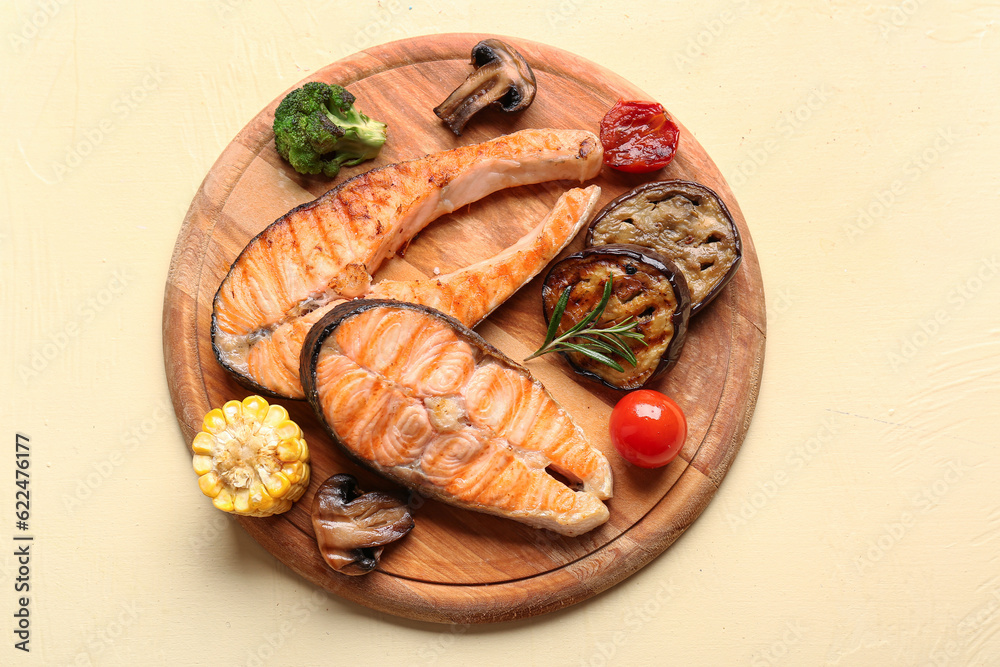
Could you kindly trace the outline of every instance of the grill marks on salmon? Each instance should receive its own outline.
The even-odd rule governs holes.
[[[607,460],[589,442],[582,429],[573,422],[569,415],[552,400],[542,385],[529,376],[497,363],[488,363],[477,368],[467,387],[465,409],[471,423],[482,428],[488,429],[514,446],[526,451],[542,453],[552,468],[571,481],[582,483],[584,489],[593,492],[603,499],[611,497],[611,476],[607,469]]]
[[[429,318],[414,317],[414,312],[400,309],[385,309],[376,313],[367,313],[346,321],[336,331],[336,342],[345,355],[373,373],[403,387],[419,399],[430,397],[456,394],[466,384],[476,365],[475,351],[468,343],[457,338],[449,328]]]
[[[576,235],[593,213],[601,190],[596,185],[582,189],[573,189],[563,194],[549,213],[535,228],[516,243],[492,257],[447,275],[433,279],[413,281],[383,281],[373,287],[366,298],[391,299],[430,306],[454,317],[470,328],[479,323],[523,285],[540,272]]]
[[[515,292],[540,272],[577,234],[593,214],[600,194],[600,187],[570,189],[560,197],[553,208],[537,226],[513,245],[492,257],[449,274],[421,280],[399,281],[388,280],[377,283],[365,294],[365,298],[385,298],[430,306],[454,317],[471,328],[480,322]],[[257,338],[249,348],[246,374],[256,383],[275,393],[291,398],[305,398],[299,379],[299,360],[302,344],[310,327],[343,300],[337,300],[275,327],[268,336]]]
[[[214,352],[222,365],[255,388],[290,398],[302,398],[302,390],[296,378],[297,353],[309,327],[340,301],[380,293],[372,289],[371,277],[385,258],[402,249],[428,222],[501,189],[546,181],[568,179],[582,181],[598,175],[603,151],[595,135],[581,130],[536,130],[532,129],[366,172],[345,182],[314,201],[292,209],[249,242],[223,280],[213,302],[212,335]],[[397,284],[381,287],[387,297],[393,291],[451,306],[463,321],[475,316],[481,319],[538,271],[571,240],[592,212],[596,191],[589,188],[557,206],[541,225],[513,248],[490,260],[469,267],[440,286]]]
[[[384,475],[457,506],[502,516],[567,535],[579,535],[605,522],[610,514],[602,501],[612,496],[612,478],[609,464],[601,452],[590,445],[581,429],[530,374],[453,318],[420,305],[364,300],[338,305],[310,332],[304,350],[302,379],[309,401],[336,441],[355,458]],[[553,468],[574,485],[573,489],[546,471]]]

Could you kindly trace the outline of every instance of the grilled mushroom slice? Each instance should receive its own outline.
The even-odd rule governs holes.
[[[385,545],[404,537],[415,525],[407,506],[393,496],[380,492],[362,493],[354,476],[347,474],[337,474],[327,479],[318,489],[313,502],[312,521],[319,549],[324,559],[332,569],[347,575],[364,575],[377,566]]]
[[[498,39],[485,39],[472,48],[471,59],[474,71],[447,99],[433,110],[458,137],[470,117],[489,104],[497,104],[504,112],[513,112],[525,109],[532,103],[536,90],[536,80],[533,72],[523,56],[510,45]]]
[[[607,279],[612,279],[612,296],[595,326],[619,324],[632,316],[637,322],[637,329],[643,336],[643,341],[627,341],[638,363],[633,367],[618,358],[622,372],[578,352],[563,352],[564,356],[579,373],[617,389],[628,390],[637,388],[668,371],[677,361],[685,338],[691,307],[691,299],[684,275],[672,262],[652,251],[637,245],[615,244],[590,248],[569,256],[552,267],[543,284],[542,293],[544,315],[548,322],[563,291],[568,287],[572,288],[566,309],[560,322],[558,333],[564,332],[583,319],[599,305]]]
[[[693,316],[715,298],[734,275],[741,261],[742,249],[739,232],[727,208],[715,192],[705,186],[688,181],[672,180],[644,184],[612,201],[597,214],[588,231],[587,246],[623,243],[645,246],[674,262],[684,274],[691,292]]]

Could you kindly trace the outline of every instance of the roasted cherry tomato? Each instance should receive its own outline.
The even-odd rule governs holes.
[[[651,102],[619,100],[604,117],[600,124],[600,137],[604,150],[604,163],[615,169],[633,173],[644,173],[661,169],[672,160],[676,152],[679,136],[678,127],[668,118],[664,109],[659,103]]]
[[[654,390],[637,390],[626,395],[615,405],[610,418],[610,433],[612,442],[623,458],[636,465],[646,468],[656,468],[670,463],[680,451],[685,441],[687,433],[686,419],[680,407],[668,396]]]

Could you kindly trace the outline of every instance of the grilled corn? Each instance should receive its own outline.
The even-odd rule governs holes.
[[[192,444],[194,469],[199,476],[199,486],[204,494],[213,499],[213,504],[221,510],[241,515],[262,517],[285,512],[306,490],[310,474],[308,449],[300,427],[290,419],[286,409],[278,405],[270,405],[261,396],[250,396],[241,401],[230,401],[206,414],[201,432],[196,435]]]

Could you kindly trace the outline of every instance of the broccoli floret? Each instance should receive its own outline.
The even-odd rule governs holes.
[[[305,174],[323,174],[328,177],[335,177],[343,165],[352,166],[377,156],[386,139],[386,124],[370,119],[354,107],[355,97],[343,87],[319,82],[311,82],[290,92],[277,107],[273,125],[276,147],[281,157],[288,161],[297,172]]]

